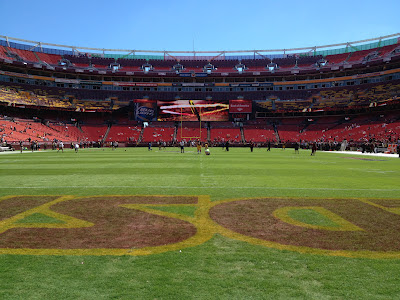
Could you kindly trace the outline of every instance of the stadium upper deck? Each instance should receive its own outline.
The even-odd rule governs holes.
[[[4,105],[21,107],[25,105],[75,111],[114,111],[131,105],[135,99],[146,99],[152,101],[173,101],[182,99],[209,100],[226,103],[230,100],[239,99],[254,100],[252,116],[281,113],[304,113],[333,110],[355,109],[398,104],[400,96],[400,52],[399,33],[378,38],[341,44],[292,49],[233,51],[206,51],[211,56],[201,56],[202,52],[162,51],[99,49],[49,44],[0,36],[0,102]],[[108,54],[113,51],[125,54]],[[44,45],[60,48],[45,48]]]
[[[400,33],[382,37],[359,41],[330,45],[288,49],[222,51],[163,51],[104,49],[59,45],[0,36],[0,62],[8,64],[52,71],[61,71],[82,74],[145,76],[162,77],[169,76],[184,77],[237,76],[260,76],[277,75],[286,76],[321,73],[361,68],[385,64],[391,62],[400,61],[400,48],[399,39]],[[58,48],[46,48],[42,46],[50,46]],[[116,52],[124,54],[108,53]]]

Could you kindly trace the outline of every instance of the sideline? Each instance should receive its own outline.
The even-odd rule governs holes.
[[[333,153],[340,154],[357,155],[368,156],[381,157],[385,157],[398,158],[399,156],[398,154],[394,154],[376,153],[364,153],[357,151],[318,151],[316,152]]]

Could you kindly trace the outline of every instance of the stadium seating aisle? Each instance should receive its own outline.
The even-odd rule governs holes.
[[[8,48],[9,51],[16,54],[22,59],[27,62],[32,62],[36,63],[39,62],[38,59],[34,53],[34,52],[26,50],[24,50],[13,48]]]
[[[108,126],[106,125],[82,125],[81,128],[83,132],[83,138],[85,141],[92,142],[96,142],[103,141],[103,139],[108,128]]]
[[[40,52],[36,52],[37,55],[41,61],[46,63],[50,65],[58,65],[58,62],[63,58],[59,55],[53,54],[49,54]]]
[[[136,125],[113,125],[110,130],[107,136],[107,141],[109,142],[113,141],[122,142],[129,142],[138,141],[141,131],[141,127]]]
[[[230,122],[212,122],[211,125],[210,134],[210,138],[211,142],[216,143],[225,142],[223,141],[228,141],[236,143],[241,143],[242,139],[240,129],[239,127],[234,127],[234,125]]]

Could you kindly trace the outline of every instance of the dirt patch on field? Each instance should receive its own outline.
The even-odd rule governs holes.
[[[110,196],[90,197],[86,197],[79,201],[90,201],[94,200],[99,201],[99,200],[104,201],[110,201],[114,202],[117,201],[122,203],[120,204],[162,204],[160,205],[167,204],[197,204],[198,198],[194,196],[144,196],[141,195],[137,196]]]
[[[368,200],[371,202],[377,205],[381,206],[385,208],[399,208],[400,210],[400,200],[380,199],[378,200]]]
[[[0,220],[6,219],[16,215],[25,211],[41,205],[56,199],[59,196],[17,196],[5,199],[0,201]]]
[[[211,218],[224,227],[241,234],[251,237],[287,245],[302,246],[332,250],[345,250],[400,251],[400,216],[357,200],[337,199],[265,199],[255,199],[230,202],[213,207],[210,212]],[[307,228],[287,223],[273,216],[275,209],[286,207],[298,206],[303,207],[320,206],[336,214],[362,229],[362,231],[333,231]],[[385,204],[394,202],[384,200]]]
[[[182,241],[196,234],[196,228],[191,224],[182,220],[152,214],[138,210],[119,207],[123,204],[180,204],[197,203],[197,197],[139,197],[129,196],[109,197],[91,197],[80,199],[74,199],[56,204],[50,208],[56,212],[94,223],[94,227],[76,228],[13,228],[0,235],[0,248],[57,248],[61,249],[114,248],[138,248],[164,245]]]

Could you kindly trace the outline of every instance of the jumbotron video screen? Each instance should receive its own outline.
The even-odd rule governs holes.
[[[159,121],[229,121],[229,104],[202,100],[177,100],[170,102],[162,101],[158,101],[157,105],[158,114],[157,119]]]

